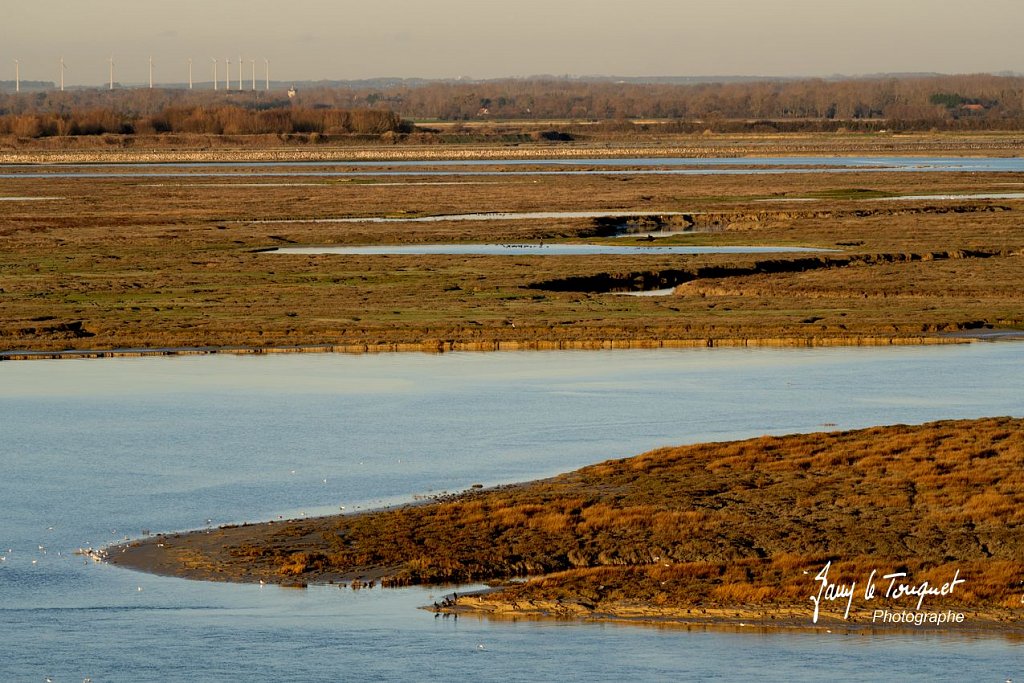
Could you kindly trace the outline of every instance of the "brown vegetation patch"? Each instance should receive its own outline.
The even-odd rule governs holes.
[[[1019,610],[1024,572],[1024,419],[991,418],[779,437],[661,449],[632,458],[609,461],[543,481],[461,494],[451,499],[371,513],[234,528],[148,540],[114,556],[116,563],[169,573],[210,578],[176,562],[173,553],[205,554],[223,578],[278,581],[299,575],[308,582],[373,577],[387,585],[481,581],[543,576],[479,598],[481,606],[561,601],[591,612],[638,604],[677,609],[808,605],[807,596],[816,590],[814,575],[831,560],[834,580],[865,580],[870,572],[907,571],[915,581],[937,580],[958,568],[966,583],[941,608]]]
[[[5,195],[65,197],[54,201],[0,202],[0,297],[0,351],[137,348],[238,347],[269,349],[303,346],[334,348],[554,348],[587,345],[882,343],[916,341],[944,330],[1024,325],[1017,255],[1024,246],[1013,202],[949,202],[885,208],[849,196],[1004,191],[1019,180],[1014,174],[797,174],[689,177],[608,175],[483,176],[439,179],[431,175],[392,178],[260,177],[254,168],[238,168],[239,177],[57,178],[6,178]],[[660,214],[664,219],[623,220],[629,230],[695,224],[692,233],[658,238],[652,244],[818,246],[842,251],[819,256],[675,255],[566,257],[312,256],[270,254],[261,250],[284,244],[330,244],[582,240],[619,228],[584,219],[418,223],[265,223],[256,221],[363,216],[414,216],[482,212],[599,210]],[[606,295],[607,290],[670,287],[700,276],[671,296],[652,299]],[[764,197],[825,196],[811,211],[804,205],[765,210]],[[594,286],[538,289],[533,283],[597,282]],[[721,225],[696,225],[708,215]]]

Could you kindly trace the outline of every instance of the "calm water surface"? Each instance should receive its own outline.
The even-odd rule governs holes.
[[[0,363],[0,556],[0,680],[95,680],[451,680],[737,680],[1020,680],[1024,646],[1002,638],[976,639],[967,634],[866,636],[730,633],[563,623],[437,619],[414,607],[432,601],[438,590],[360,591],[323,587],[303,591],[195,582],[149,576],[82,560],[72,550],[142,533],[334,511],[407,500],[417,494],[535,478],[662,445],[811,430],[990,415],[1020,414],[1024,388],[1024,344],[989,343],[955,347],[863,349],[709,350],[350,356],[197,357]]]
[[[591,174],[638,175],[662,174],[677,175],[754,175],[770,173],[834,173],[874,171],[945,172],[1024,172],[1024,158],[962,157],[809,157],[664,158],[524,159],[504,160],[372,161],[204,162],[111,164],[0,164],[0,177],[76,177],[91,178],[114,177],[273,177],[400,176],[411,175],[424,176]],[[233,168],[260,168],[260,172],[232,171]],[[497,171],[484,170],[485,166],[501,168]],[[537,169],[520,170],[523,165]]]
[[[405,217],[356,217],[260,220],[256,223],[404,223],[482,221],[543,220],[565,218],[617,218],[676,216],[687,215],[683,212],[675,211],[656,212],[652,211],[608,211],[553,211],[531,212],[487,212]]]
[[[548,244],[529,243],[485,244],[452,243],[448,244],[381,245],[301,247],[285,247],[274,249],[272,253],[285,254],[411,255],[520,255],[543,256],[592,255],[642,255],[677,254],[727,254],[812,252],[831,251],[805,247],[740,246],[628,246],[597,244],[552,243]]]

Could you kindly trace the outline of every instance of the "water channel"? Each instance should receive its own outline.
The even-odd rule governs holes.
[[[663,445],[904,422],[1020,413],[1024,387],[1024,345],[1010,341],[951,346],[819,349],[700,349],[645,351],[344,355],[316,354],[0,362],[0,556],[0,679],[32,681],[195,680],[738,680],[1002,680],[1022,675],[1024,643],[950,628],[949,633],[864,635],[714,631],[554,622],[437,619],[415,607],[430,602],[440,589],[362,590],[314,587],[305,590],[195,582],[146,575],[86,560],[72,551],[152,532],[360,509],[411,500],[412,496],[536,478]]]
[[[91,164],[0,164],[0,178],[94,178],[215,177],[219,178],[340,177],[444,176],[563,175],[751,175],[805,173],[893,172],[1024,172],[1024,157],[1005,158],[985,157],[806,156],[802,157],[744,157],[722,158],[642,157],[638,158],[449,160],[313,161],[178,162]]]
[[[551,243],[465,244],[447,244],[379,245],[351,246],[283,247],[274,249],[272,253],[283,254],[410,255],[515,255],[548,256],[618,255],[703,254],[816,253],[824,250],[804,247],[758,246],[628,246],[597,244]]]

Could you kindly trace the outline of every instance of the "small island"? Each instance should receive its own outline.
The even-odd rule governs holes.
[[[299,585],[318,583],[395,586],[487,582],[494,590],[448,597],[429,608],[442,612],[474,612],[493,616],[618,620],[668,624],[840,628],[966,628],[1024,634],[1020,619],[1024,606],[1024,419],[1002,417],[772,437],[658,449],[635,457],[607,461],[541,481],[469,491],[418,504],[363,513],[220,528],[148,538],[109,552],[111,563],[140,570],[195,579]]]

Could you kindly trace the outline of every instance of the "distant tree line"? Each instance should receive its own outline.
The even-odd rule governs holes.
[[[340,89],[304,92],[301,98],[340,107],[386,106],[407,118],[458,121],[489,119],[568,119],[591,120],[660,119],[718,122],[725,119],[850,121],[884,119],[952,124],[963,119],[981,119],[998,127],[1024,122],[1024,78],[983,75],[901,78],[770,81],[687,84],[597,82],[580,80],[503,80],[472,83],[437,82],[415,87],[401,86],[378,90]]]
[[[359,134],[402,133],[411,129],[402,119],[449,122],[512,119],[622,122],[649,119],[669,120],[678,130],[826,130],[867,128],[1024,129],[1024,78],[987,75],[828,80],[820,79],[687,84],[618,82],[574,79],[511,79],[472,82],[454,81],[398,82],[384,86],[310,87],[291,99],[278,92],[227,92],[148,89],[54,91],[0,95],[0,133],[25,136],[179,132],[221,134],[290,133]]]
[[[329,135],[377,135],[406,132],[411,128],[394,112],[383,109],[357,109],[345,110],[336,108],[291,106],[255,109],[232,105],[210,106],[167,106],[154,111],[134,111],[121,108],[82,108],[70,106],[53,110],[12,112],[0,110],[0,135],[11,135],[21,138],[35,138],[57,136],[188,134],[226,135],[293,134],[299,133]]]

